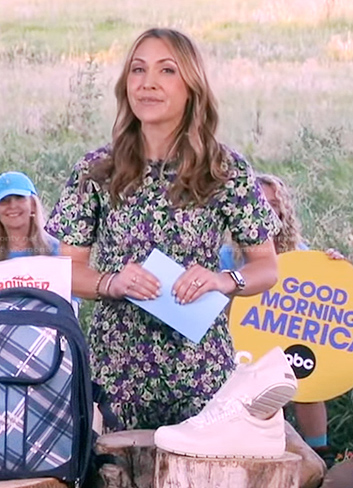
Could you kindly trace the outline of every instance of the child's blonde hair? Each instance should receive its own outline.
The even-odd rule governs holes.
[[[297,249],[302,239],[299,222],[296,216],[294,204],[289,188],[280,178],[271,174],[261,174],[256,177],[261,186],[266,185],[270,186],[274,191],[275,197],[279,205],[279,218],[282,224],[280,231],[274,238],[274,242],[277,254]]]

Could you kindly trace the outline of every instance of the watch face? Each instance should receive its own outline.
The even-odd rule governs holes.
[[[231,274],[239,289],[243,289],[245,286],[245,281],[243,277],[240,272],[236,271],[233,271]]]

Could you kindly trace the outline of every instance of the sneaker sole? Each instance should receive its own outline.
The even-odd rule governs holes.
[[[157,445],[158,448],[166,452],[188,457],[204,459],[277,459],[283,456],[284,452],[282,452],[279,454],[267,455],[245,454],[233,454],[225,455],[202,454],[188,453],[188,452],[169,449],[165,449]]]
[[[271,417],[281,408],[291,400],[295,394],[298,389],[294,386],[286,384],[278,384],[274,387],[270,387],[262,393],[252,401],[251,405],[245,405],[250,414],[258,418],[263,420],[267,419]]]

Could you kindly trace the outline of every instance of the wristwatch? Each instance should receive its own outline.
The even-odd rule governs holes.
[[[221,271],[221,272],[229,274],[235,283],[238,290],[242,290],[245,288],[246,284],[245,280],[241,273],[239,271],[227,269],[225,269]]]

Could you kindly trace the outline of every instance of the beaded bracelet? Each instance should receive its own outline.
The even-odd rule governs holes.
[[[102,298],[101,297],[101,293],[99,292],[99,288],[102,281],[107,274],[109,274],[109,272],[105,272],[101,274],[100,274],[96,282],[95,287],[95,293],[96,299]]]
[[[115,277],[117,273],[112,273],[108,279],[105,286],[105,292],[106,296],[109,296],[109,290],[113,280]]]

